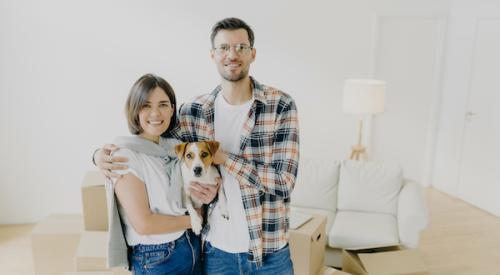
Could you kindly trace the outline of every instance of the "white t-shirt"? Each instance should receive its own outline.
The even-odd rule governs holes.
[[[211,245],[217,248],[230,253],[239,253],[248,252],[249,249],[250,239],[247,220],[242,200],[241,190],[238,181],[221,166],[221,170],[223,182],[222,187],[224,189],[228,202],[229,220],[224,219],[221,215],[217,205],[207,220],[210,225],[210,229],[207,236],[207,240],[210,241]],[[214,124],[215,128],[215,139],[220,142],[220,146],[224,151],[236,154],[239,154],[240,140],[242,129],[244,124],[247,119],[249,111],[254,100],[250,100],[241,105],[230,105],[224,98],[221,92],[217,96],[215,102]]]
[[[133,173],[138,178],[145,184],[148,196],[150,209],[154,213],[177,216],[184,215],[186,209],[181,206],[167,200],[167,194],[169,191],[169,181],[166,174],[165,164],[163,159],[159,157],[154,157],[128,149],[119,149],[112,156],[123,156],[128,158],[128,170],[115,170],[114,172],[121,174]],[[126,240],[129,245],[146,244],[160,244],[173,241],[180,237],[184,231],[173,232],[163,234],[141,235],[136,232],[132,226],[121,204],[117,201],[119,211],[123,221]],[[116,178],[112,181],[116,184]]]

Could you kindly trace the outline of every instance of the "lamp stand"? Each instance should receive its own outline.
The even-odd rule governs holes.
[[[362,137],[363,123],[363,119],[361,119],[360,118],[359,123],[358,143],[357,145],[352,146],[352,149],[350,157],[351,160],[361,160],[359,159],[365,160],[366,158],[366,149],[362,144]]]

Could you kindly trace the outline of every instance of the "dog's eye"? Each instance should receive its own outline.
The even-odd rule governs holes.
[[[186,156],[186,158],[191,159],[193,157],[191,153],[188,153]]]
[[[202,152],[201,155],[202,158],[204,158],[208,156],[208,153],[206,152]]]

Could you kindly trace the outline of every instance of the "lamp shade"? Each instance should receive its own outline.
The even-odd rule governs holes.
[[[385,83],[384,81],[369,79],[347,79],[344,83],[342,108],[344,112],[348,113],[363,114],[374,114],[384,112]]]

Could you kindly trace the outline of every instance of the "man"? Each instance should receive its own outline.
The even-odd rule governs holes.
[[[294,274],[288,246],[288,220],[290,197],[297,175],[299,155],[299,134],[297,112],[294,100],[288,95],[276,89],[261,84],[249,76],[249,69],[256,56],[253,31],[245,22],[236,18],[226,18],[216,23],[212,30],[211,39],[212,47],[210,55],[221,77],[221,84],[211,93],[198,97],[192,102],[181,107],[179,117],[179,128],[173,135],[185,141],[218,140],[222,147],[215,153],[215,163],[220,164],[223,181],[222,187],[228,199],[229,221],[222,218],[217,207],[210,207],[208,218],[208,225],[204,228],[203,235],[205,239],[204,256],[204,270],[206,274]],[[108,169],[112,163],[105,163],[110,157],[100,152],[98,161],[100,169]],[[214,193],[210,190],[203,190],[197,185],[198,192],[197,196],[203,199],[211,198]]]

